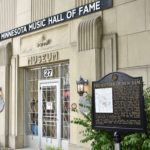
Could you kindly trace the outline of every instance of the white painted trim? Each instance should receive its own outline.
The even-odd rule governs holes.
[[[56,86],[57,92],[56,90],[57,94],[57,101],[56,99],[57,107],[57,127],[56,125],[57,131],[57,145],[55,146],[61,146],[61,105],[60,90],[60,79],[54,79],[50,80],[40,80],[38,83],[38,101],[39,99],[38,104],[38,115],[39,113],[38,118],[39,122],[38,125],[39,123],[38,127],[39,143],[39,148],[41,148],[41,143],[42,145],[41,141],[42,135],[42,115],[41,115],[43,110],[41,109],[43,109],[42,106],[42,87],[47,86]]]

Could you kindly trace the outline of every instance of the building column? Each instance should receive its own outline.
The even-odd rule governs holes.
[[[11,63],[10,76],[11,74],[10,84],[11,82],[10,89],[10,95],[9,118],[9,147],[16,149],[17,148],[22,148],[24,144],[24,137],[23,132],[24,134],[23,121],[23,85],[23,70],[21,69],[19,69],[19,57],[18,55],[14,55],[13,57],[12,55]]]
[[[7,147],[8,145],[9,128],[9,95],[10,79],[9,81],[10,75],[10,61],[12,54],[12,47],[11,43],[5,42],[4,41],[0,47],[0,77],[1,75],[0,82],[0,87],[2,90],[2,95],[4,102],[4,108],[0,114],[0,147]]]

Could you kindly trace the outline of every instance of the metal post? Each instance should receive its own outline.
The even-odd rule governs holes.
[[[116,143],[114,144],[115,150],[120,150],[120,143]]]
[[[117,131],[115,131],[114,134],[114,144],[115,150],[120,150],[120,146],[121,138],[120,133]]]

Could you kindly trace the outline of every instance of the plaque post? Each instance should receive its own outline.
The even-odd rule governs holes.
[[[120,148],[121,136],[119,132],[117,131],[115,131],[114,134],[114,144],[115,150],[120,150]]]

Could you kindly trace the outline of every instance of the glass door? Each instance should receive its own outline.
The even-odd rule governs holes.
[[[39,98],[38,109],[38,120],[39,124],[38,128],[39,138],[39,146],[40,148],[44,148],[46,145],[57,146],[55,147],[61,146],[61,110],[60,91],[60,80],[58,79],[55,79],[51,80],[47,80],[39,81],[39,85],[38,88],[39,92],[38,96]]]

